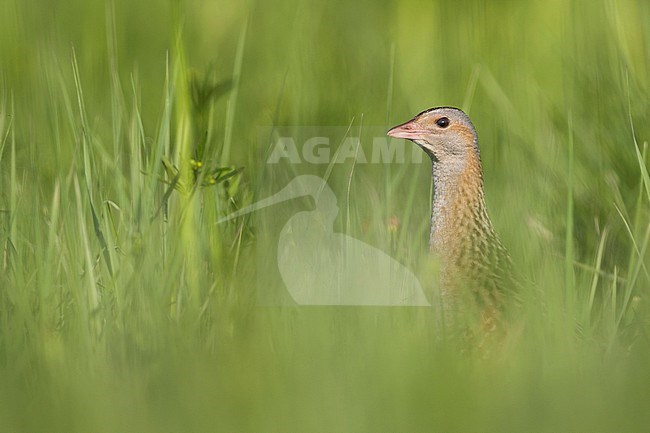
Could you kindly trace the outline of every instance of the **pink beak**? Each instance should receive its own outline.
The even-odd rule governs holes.
[[[388,136],[396,138],[401,138],[413,140],[420,138],[427,133],[414,124],[414,120],[410,120],[400,125],[394,127],[387,132]]]

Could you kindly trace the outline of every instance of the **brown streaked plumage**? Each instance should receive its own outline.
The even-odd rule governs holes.
[[[441,268],[440,282],[443,299],[446,309],[455,309],[458,298],[468,293],[474,293],[478,306],[486,317],[493,318],[504,304],[504,280],[510,275],[510,258],[495,232],[487,211],[484,197],[483,176],[477,134],[468,116],[461,110],[450,107],[439,107],[424,111],[407,122],[392,128],[387,134],[392,137],[409,139],[419,145],[431,158],[434,188],[433,192],[429,249],[440,260]]]

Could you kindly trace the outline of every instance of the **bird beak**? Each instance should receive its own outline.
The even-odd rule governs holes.
[[[396,138],[401,138],[413,140],[422,138],[422,136],[426,134],[426,131],[418,127],[415,123],[414,119],[411,120],[400,125],[394,127],[387,132],[388,136]]]

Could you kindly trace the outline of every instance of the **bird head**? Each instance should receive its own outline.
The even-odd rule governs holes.
[[[409,139],[418,145],[431,157],[434,162],[441,162],[461,158],[466,158],[469,152],[478,153],[478,143],[476,131],[468,116],[460,109],[449,107],[440,107],[427,110],[420,113],[412,119],[389,130],[386,134],[391,137]]]

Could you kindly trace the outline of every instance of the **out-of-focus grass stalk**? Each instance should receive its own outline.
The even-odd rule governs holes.
[[[58,268],[60,265],[60,248],[62,244],[60,229],[61,201],[61,183],[57,180],[54,186],[51,200],[48,212],[49,225],[48,229],[44,254],[44,272],[43,279],[44,283],[39,285],[39,292],[42,299],[55,299],[59,302],[54,302],[43,309],[45,313],[41,316],[46,316],[52,313],[52,317],[56,317],[57,304],[63,302],[54,289],[54,282],[58,281]],[[47,319],[42,321],[47,324]]]
[[[94,338],[100,335],[101,329],[101,319],[99,315],[99,290],[97,285],[95,267],[96,263],[93,259],[93,253],[91,248],[86,225],[86,217],[84,213],[83,199],[78,179],[75,175],[73,182],[76,201],[77,214],[78,234],[82,243],[84,256],[84,273],[87,281],[86,302],[80,306],[81,310],[82,322],[88,324],[90,332],[88,344],[92,345]]]
[[[606,226],[602,233],[596,256],[591,287],[589,294],[588,302],[583,319],[583,323],[590,323],[596,294],[601,275],[601,269],[603,253],[606,240],[609,230]]]
[[[574,192],[574,141],[573,118],[571,113],[569,113],[568,120],[568,159],[567,182],[566,223],[565,246],[565,286],[564,290],[565,296],[565,300],[570,304],[568,311],[573,311],[575,295],[574,246],[574,200],[573,196]]]
[[[1,163],[3,158],[6,145],[9,140],[9,137],[12,130],[13,117],[13,113],[7,113],[6,94],[3,92],[0,96],[0,161]]]
[[[232,79],[234,81],[232,90],[228,99],[225,125],[224,142],[221,153],[220,164],[223,166],[230,164],[230,153],[232,142],[232,135],[236,112],[239,89],[241,81],[242,67],[244,55],[248,25],[248,21],[245,21],[241,30],[238,43],[237,48]]]
[[[16,157],[16,137],[15,128],[13,121],[9,130],[11,135],[10,144],[10,198],[9,203],[10,219],[9,242],[16,242],[16,235],[17,219],[18,215],[17,211],[19,191],[19,182],[17,174]],[[10,115],[13,120],[15,113],[14,99],[12,95],[11,100],[11,106]]]
[[[650,180],[645,162],[647,154],[647,143],[644,142],[643,151],[639,151],[639,147],[632,126],[633,144],[640,171],[639,192],[634,211],[634,217],[632,227],[619,210],[619,214],[623,220],[631,242],[627,272],[627,277],[624,289],[623,301],[616,319],[613,334],[619,329],[626,315],[630,312],[628,308],[633,295],[637,291],[639,277],[642,271],[646,281],[650,284],[650,275],[647,268],[645,259],[650,239],[650,221],[648,217],[650,213]]]
[[[172,221],[179,223],[179,232],[177,237],[173,236],[182,252],[183,263],[182,272],[179,277],[177,290],[173,293],[171,313],[173,317],[179,318],[184,308],[188,307],[192,312],[200,308],[200,280],[199,275],[201,267],[199,254],[201,243],[199,237],[199,231],[198,220],[200,203],[196,194],[192,170],[190,164],[193,150],[192,117],[192,111],[189,87],[189,77],[181,23],[179,22],[174,37],[173,74],[174,122],[175,133],[172,145],[173,161],[179,171],[178,187],[178,207],[170,205],[170,214],[174,214]]]

